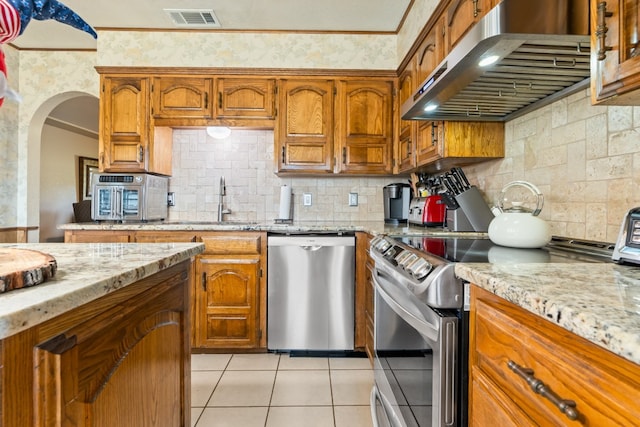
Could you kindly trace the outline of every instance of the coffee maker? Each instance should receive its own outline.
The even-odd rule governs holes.
[[[409,216],[409,210],[411,195],[411,190],[409,184],[405,183],[394,183],[386,186],[383,189],[384,209],[385,223],[390,224],[394,224],[407,223]]]

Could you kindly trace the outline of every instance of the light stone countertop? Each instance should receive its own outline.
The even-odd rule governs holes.
[[[534,263],[503,263],[499,264],[481,263],[457,263],[455,272],[458,276],[561,326],[566,329],[600,346],[633,362],[640,364],[640,267],[623,266],[612,263],[573,263],[569,264],[555,263],[538,264]],[[97,223],[65,224],[58,228],[67,230],[148,230],[259,231],[293,233],[300,232],[313,232],[364,231],[373,234],[403,235],[401,234],[443,236],[460,234],[437,228],[428,228],[404,225],[393,226],[378,222],[295,222],[291,224],[282,224],[247,222],[230,222],[222,224],[209,222],[171,222],[136,224]],[[462,233],[469,237],[487,235],[482,233]]]
[[[15,248],[35,250],[50,254],[57,260],[57,270],[55,276],[43,283],[32,287],[15,290],[0,294],[0,339],[6,338],[96,299],[191,258],[205,250],[202,243],[157,243],[144,244],[122,243],[95,243],[91,244],[77,243],[51,243],[35,244],[0,244],[1,248]]]
[[[527,263],[499,264],[477,263],[457,263],[455,269],[456,274],[460,277],[564,328],[630,361],[640,364],[640,268],[612,263],[575,263],[569,264],[553,263],[549,264]]]

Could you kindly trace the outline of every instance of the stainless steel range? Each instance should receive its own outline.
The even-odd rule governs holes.
[[[375,289],[374,345],[375,349],[374,370],[375,383],[371,396],[371,409],[375,427],[388,426],[467,426],[468,352],[468,285],[454,275],[455,262],[486,262],[499,263],[562,262],[611,262],[612,244],[555,237],[547,247],[540,249],[517,249],[501,247],[484,238],[417,236],[378,236],[371,240],[370,253],[375,263],[373,278]]]

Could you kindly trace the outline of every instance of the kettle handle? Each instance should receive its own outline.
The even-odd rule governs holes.
[[[507,184],[502,190],[501,200],[502,200],[506,191],[510,188],[516,186],[522,186],[528,189],[537,196],[537,200],[536,209],[532,213],[533,217],[539,215],[543,207],[544,203],[544,196],[537,187],[533,184],[529,182],[525,181],[514,181]]]

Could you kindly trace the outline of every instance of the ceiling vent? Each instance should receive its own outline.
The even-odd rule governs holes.
[[[171,18],[174,24],[179,27],[195,27],[200,28],[213,27],[217,28],[221,27],[220,23],[213,10],[209,9],[163,9]]]

